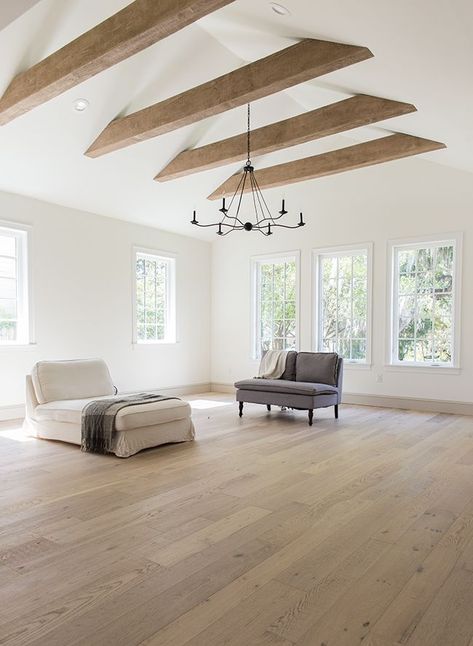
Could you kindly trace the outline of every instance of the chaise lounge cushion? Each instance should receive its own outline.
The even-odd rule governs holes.
[[[235,383],[236,388],[242,390],[258,391],[308,396],[337,394],[337,387],[321,383],[294,381],[279,379],[274,380],[264,379],[247,379]]]
[[[40,361],[33,368],[31,375],[37,401],[42,404],[59,400],[65,400],[82,399],[110,395],[114,395],[116,391],[107,366],[102,359],[90,359],[88,360],[49,361]]]
[[[176,399],[170,399],[163,401],[136,405],[123,408],[117,414],[115,426],[116,431],[127,431],[148,426],[153,426],[188,418],[192,415],[189,403]],[[93,400],[101,399],[101,396],[92,398],[56,401],[43,404],[36,407],[34,417],[38,422],[66,422],[80,425],[82,411],[86,404]]]
[[[328,384],[332,386],[336,386],[337,380],[338,356],[336,353],[320,353],[298,352],[296,362],[296,382],[313,382],[319,384]]]

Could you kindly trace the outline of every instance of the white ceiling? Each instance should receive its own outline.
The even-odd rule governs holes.
[[[352,0],[281,0],[292,14],[282,18],[272,12],[266,0],[236,0],[233,4],[187,28],[14,121],[0,128],[0,189],[112,217],[139,222],[190,235],[213,236],[189,226],[190,210],[197,207],[203,218],[214,214],[215,204],[206,201],[206,196],[240,166],[236,164],[163,184],[153,183],[153,177],[181,150],[240,132],[245,128],[245,108],[239,108],[186,128],[94,160],[82,154],[111,119],[178,93],[284,47],[306,36],[366,46],[373,50],[374,58],[254,103],[253,112],[254,128],[358,93],[366,93],[416,104],[419,112],[291,149],[257,160],[260,167],[376,137],[395,130],[445,142],[449,148],[422,156],[425,160],[473,172],[473,85],[470,78],[473,61],[473,4],[467,0],[363,0],[357,3]],[[0,93],[14,76],[125,6],[130,0],[3,0],[0,12]],[[72,102],[81,96],[90,100],[90,108],[84,113],[73,112]]]
[[[2,29],[12,22],[40,1],[41,0],[4,0],[0,5],[0,29]]]

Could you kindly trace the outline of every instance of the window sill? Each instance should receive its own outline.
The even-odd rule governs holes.
[[[178,345],[180,341],[176,341],[164,340],[163,341],[159,341],[139,342],[133,342],[132,345],[133,348],[158,346],[169,345]]]
[[[407,372],[432,374],[434,373],[448,375],[457,375],[461,374],[461,368],[454,366],[439,366],[425,365],[427,366],[408,364],[404,365],[400,364],[389,364],[384,366],[385,369],[390,372]]]
[[[371,370],[372,368],[372,364],[370,363],[364,363],[352,362],[345,360],[344,359],[343,365],[344,369],[352,370],[350,369],[359,370]]]
[[[34,343],[22,343],[14,344],[16,343],[13,343],[9,344],[0,344],[0,352],[4,351],[5,350],[9,351],[14,350],[32,350],[36,348],[38,344]]]

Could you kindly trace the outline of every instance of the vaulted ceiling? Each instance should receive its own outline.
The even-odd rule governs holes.
[[[473,101],[470,66],[473,55],[473,9],[467,0],[421,0],[393,3],[389,0],[366,0],[362,3],[341,0],[325,3],[318,0],[284,0],[291,15],[277,17],[266,0],[236,0],[192,24],[77,85],[0,127],[0,189],[27,195],[108,216],[139,222],[187,234],[209,236],[188,226],[190,211],[197,206],[202,214],[215,210],[205,198],[243,165],[236,158],[194,174],[163,183],[152,181],[179,153],[191,147],[200,147],[244,132],[247,112],[242,104],[228,110],[93,159],[83,155],[112,120],[139,111],[290,46],[305,38],[328,40],[369,48],[374,57],[265,96],[253,102],[253,126],[257,128],[363,94],[416,105],[417,113],[401,108],[397,116],[319,139],[297,141],[293,147],[275,152],[262,146],[256,168],[318,155],[317,170],[324,153],[399,132],[447,143],[447,149],[424,153],[419,159],[473,172],[471,105]],[[10,9],[0,6],[0,94],[6,90],[14,77],[130,4],[130,0],[38,0],[14,0]],[[81,114],[72,109],[75,99],[86,98],[91,106]],[[310,181],[311,190],[316,190],[317,179]]]

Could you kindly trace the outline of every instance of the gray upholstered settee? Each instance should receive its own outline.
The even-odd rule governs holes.
[[[254,378],[236,382],[236,399],[239,403],[239,413],[242,417],[244,402],[266,404],[269,412],[272,405],[308,411],[309,425],[312,425],[314,409],[318,408],[334,406],[335,410],[335,418],[338,418],[338,406],[341,400],[343,373],[343,359],[334,353],[319,353],[290,351],[287,356],[285,372],[279,379],[264,379]]]

